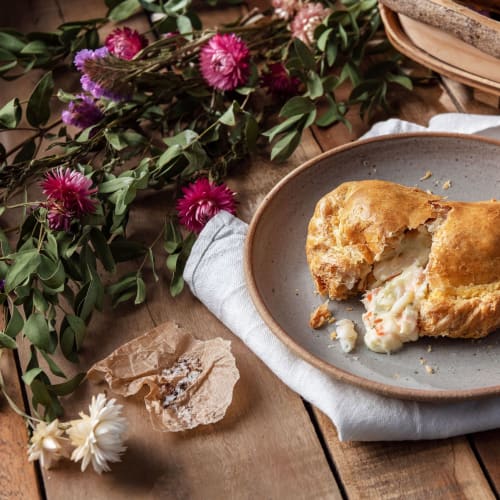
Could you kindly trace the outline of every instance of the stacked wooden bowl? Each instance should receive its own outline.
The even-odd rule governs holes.
[[[398,50],[412,59],[442,74],[472,87],[493,98],[490,103],[498,105],[500,93],[500,23],[497,19],[500,12],[500,0],[475,0],[471,2],[448,0],[380,0],[380,10],[388,38]]]

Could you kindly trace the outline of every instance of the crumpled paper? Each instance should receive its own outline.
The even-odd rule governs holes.
[[[232,400],[233,388],[240,375],[230,348],[230,341],[219,338],[204,341],[196,339],[173,322],[166,322],[143,335],[121,346],[111,354],[91,367],[87,375],[91,381],[106,381],[113,392],[126,397],[138,394],[145,385],[149,390],[144,399],[148,411],[154,428],[163,431],[181,431],[193,428],[199,425],[213,423],[222,419]]]

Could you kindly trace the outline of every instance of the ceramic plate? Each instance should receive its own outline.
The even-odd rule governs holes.
[[[424,400],[440,400],[487,396],[500,393],[500,330],[479,341],[421,338],[417,342],[405,344],[402,350],[391,355],[374,353],[364,346],[361,315],[364,310],[358,299],[331,303],[335,318],[351,318],[357,325],[359,336],[355,351],[344,354],[338,342],[330,340],[328,332],[332,327],[316,330],[309,329],[309,315],[323,300],[315,294],[305,257],[305,244],[308,222],[319,199],[344,181],[368,179],[382,179],[420,188],[455,200],[472,201],[498,198],[500,191],[500,142],[472,136],[424,133],[420,134],[386,136],[350,144],[323,154],[293,171],[268,194],[252,220],[245,247],[245,271],[252,298],[259,312],[272,331],[301,357],[338,378],[390,396]],[[428,180],[420,180],[428,169],[433,173]],[[444,191],[443,184],[449,179],[452,187]],[[428,373],[426,366],[432,367],[434,374]]]

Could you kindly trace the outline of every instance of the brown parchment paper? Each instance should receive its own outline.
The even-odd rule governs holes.
[[[113,392],[126,397],[137,394],[145,386],[148,390],[144,400],[154,428],[164,431],[180,431],[193,428],[201,424],[209,424],[221,420],[232,400],[233,388],[239,377],[234,357],[231,352],[229,341],[219,338],[204,341],[196,339],[173,322],[166,322],[143,335],[121,346],[111,354],[91,367],[86,377],[95,382],[106,381]]]

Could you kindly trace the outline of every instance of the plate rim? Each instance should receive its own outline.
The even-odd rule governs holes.
[[[285,176],[267,193],[254,214],[250,223],[244,244],[243,263],[245,279],[252,301],[259,314],[271,331],[293,352],[306,361],[340,381],[389,397],[417,401],[438,401],[442,402],[491,397],[500,394],[500,384],[481,388],[457,390],[440,389],[436,390],[407,388],[374,381],[361,376],[350,373],[317,357],[299,344],[283,330],[271,314],[259,292],[253,271],[252,252],[258,227],[270,203],[278,192],[291,180],[313,167],[317,163],[344,151],[354,149],[370,143],[415,139],[423,137],[444,138],[452,138],[476,142],[481,142],[495,145],[500,148],[500,140],[476,135],[448,132],[437,132],[424,131],[420,132],[390,134],[364,139],[360,139],[334,148],[324,152],[306,161],[294,169]]]

